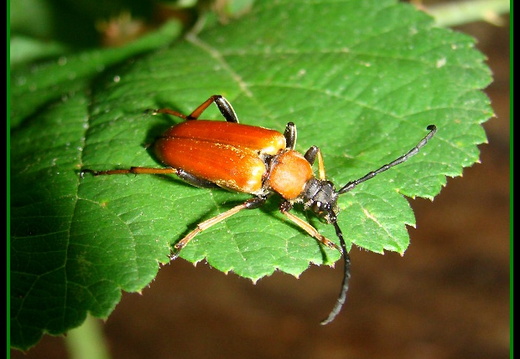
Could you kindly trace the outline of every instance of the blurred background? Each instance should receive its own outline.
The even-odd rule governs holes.
[[[409,201],[416,212],[417,227],[410,228],[411,244],[403,257],[393,253],[380,255],[353,248],[351,252],[353,267],[348,301],[339,317],[329,326],[318,325],[334,304],[342,274],[340,265],[335,269],[312,266],[297,280],[289,275],[277,273],[254,284],[233,274],[225,275],[201,263],[197,267],[179,259],[162,268],[154,282],[140,294],[124,293],[121,301],[103,327],[112,357],[129,359],[150,358],[414,358],[422,359],[467,358],[509,358],[510,336],[510,91],[510,42],[509,17],[501,16],[499,24],[477,22],[455,28],[478,39],[477,48],[486,55],[494,77],[493,83],[486,89],[496,116],[484,124],[490,144],[481,145],[481,163],[465,169],[463,177],[448,179],[448,184],[434,201],[419,199]],[[67,349],[63,337],[44,336],[40,343],[26,353],[11,351],[12,358],[68,358]]]

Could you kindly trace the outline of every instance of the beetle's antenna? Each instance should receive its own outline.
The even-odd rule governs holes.
[[[346,300],[346,296],[349,286],[351,260],[350,259],[342,232],[337,222],[336,214],[331,210],[329,210],[329,220],[333,225],[340,242],[344,263],[344,274],[340,293],[334,307],[326,319],[321,322],[321,325],[325,325],[333,321],[342,309],[342,307]],[[430,139],[435,135],[437,129],[435,125],[429,125],[427,128],[430,132],[414,147],[408,152],[387,164],[374,171],[368,173],[364,176],[354,181],[349,182],[340,189],[337,193],[339,195],[347,192],[351,190],[361,183],[366,181],[387,170],[395,166],[404,162],[418,153],[421,148],[425,146]]]
[[[349,287],[350,271],[351,262],[350,257],[348,253],[343,235],[341,230],[337,222],[335,213],[329,210],[329,215],[332,223],[335,229],[340,242],[343,257],[344,261],[344,272],[342,284],[339,296],[333,308],[327,318],[323,320],[320,324],[325,325],[333,321],[340,311],[341,311],[342,307],[346,300],[346,295]]]
[[[425,146],[428,141],[434,136],[437,130],[436,125],[429,125],[427,128],[430,132],[413,148],[405,154],[401,156],[393,161],[385,165],[374,171],[368,173],[364,176],[356,180],[349,182],[340,189],[337,193],[342,194],[347,192],[351,190],[359,184],[368,180],[374,177],[378,174],[383,172],[395,166],[404,162],[410,158],[418,153],[421,148]]]

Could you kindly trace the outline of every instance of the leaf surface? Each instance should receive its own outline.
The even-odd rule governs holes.
[[[411,149],[427,132],[426,127],[433,122],[438,128],[437,134],[417,156],[363,184],[339,198],[339,223],[349,243],[381,254],[386,250],[404,253],[409,243],[406,225],[415,225],[413,213],[405,196],[433,198],[446,183],[446,176],[461,176],[462,169],[478,161],[478,145],[487,141],[481,124],[492,115],[488,100],[480,90],[490,83],[490,72],[470,37],[448,30],[434,27],[430,18],[407,5],[389,1],[264,1],[255,5],[247,15],[227,26],[213,25],[169,47],[105,69],[94,76],[84,76],[64,98],[52,85],[38,86],[39,92],[50,86],[56,91],[39,104],[37,113],[23,108],[22,122],[12,133],[12,209],[11,214],[12,344],[23,349],[35,344],[43,333],[59,334],[82,323],[87,312],[106,318],[120,299],[121,291],[139,291],[152,281],[161,263],[167,263],[171,246],[201,222],[251,197],[246,194],[195,188],[172,176],[127,175],[78,178],[80,168],[103,170],[135,166],[160,167],[149,145],[156,136],[181,119],[143,114],[145,109],[167,107],[188,114],[212,94],[222,94],[231,102],[242,123],[267,127],[282,131],[289,120],[298,126],[297,149],[304,153],[312,144],[322,148],[328,177],[339,187],[389,162]],[[255,281],[278,270],[298,276],[310,263],[331,265],[340,258],[338,252],[324,248],[279,213],[276,195],[263,208],[242,212],[196,236],[179,254],[190,262],[204,261],[224,272],[230,271]],[[330,239],[336,241],[333,229],[296,205],[294,213],[307,220]],[[23,104],[23,91],[14,80],[13,104]],[[202,117],[223,120],[213,105]],[[23,86],[37,78],[27,73]]]

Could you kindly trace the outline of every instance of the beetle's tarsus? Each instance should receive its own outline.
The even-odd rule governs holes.
[[[169,257],[171,261],[172,261],[178,258],[179,257],[179,253],[181,253],[177,250],[176,250],[172,252]]]
[[[158,110],[156,109],[147,109],[143,111],[143,114],[148,115],[156,115],[158,114]]]
[[[86,173],[88,173],[94,176],[96,176],[98,175],[98,171],[96,171],[89,169],[83,169],[79,172],[79,176],[82,178],[84,178]]]

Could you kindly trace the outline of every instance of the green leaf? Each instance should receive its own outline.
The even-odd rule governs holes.
[[[171,176],[132,175],[78,178],[80,168],[102,170],[137,166],[160,167],[147,143],[180,119],[143,114],[145,109],[169,107],[188,114],[212,94],[223,94],[233,105],[242,123],[282,130],[290,120],[298,125],[297,149],[303,152],[314,144],[322,149],[328,177],[339,186],[360,177],[410,150],[427,132],[426,127],[433,122],[439,128],[435,137],[414,158],[362,184],[339,199],[339,223],[349,243],[379,253],[388,250],[404,253],[409,241],[406,225],[414,226],[414,216],[405,196],[433,198],[446,183],[446,176],[461,176],[462,169],[478,161],[478,144],[487,141],[481,124],[492,115],[488,100],[480,90],[490,83],[490,72],[470,37],[432,25],[432,20],[412,7],[392,1],[370,1],[340,0],[325,2],[261,1],[244,17],[226,26],[214,25],[169,47],[103,70],[86,82],[78,78],[77,90],[64,97],[51,85],[41,86],[39,92],[52,87],[55,91],[38,104],[38,112],[21,109],[23,122],[12,132],[12,255],[12,344],[23,349],[35,344],[43,333],[59,334],[82,323],[88,311],[99,317],[107,317],[120,299],[121,291],[139,291],[152,281],[161,263],[167,263],[171,244],[177,242],[200,222],[252,197],[246,194],[195,188]],[[223,272],[230,271],[255,281],[278,270],[297,276],[311,264],[331,264],[340,258],[337,252],[323,247],[279,213],[276,195],[263,208],[242,212],[214,226],[194,238],[179,255],[190,262],[204,261]],[[46,74],[28,74],[24,84],[13,82],[13,103],[22,107],[24,92],[20,87],[40,76],[52,84],[53,64],[49,64]],[[336,241],[334,230],[297,206],[293,212],[308,221],[327,237]],[[203,114],[205,118],[222,120],[214,105]]]
[[[62,97],[64,97],[86,88],[95,87],[97,83],[96,77],[101,77],[107,67],[165,45],[171,42],[174,37],[180,32],[180,25],[175,22],[168,22],[157,31],[148,35],[121,48],[97,49],[70,56],[62,56],[51,62],[19,68],[14,71],[11,76],[11,126],[16,126],[24,119],[33,115],[37,115],[41,108],[51,104]]]

